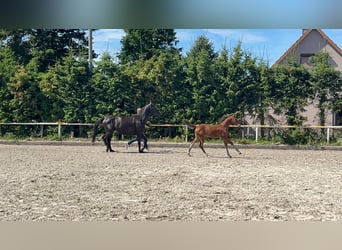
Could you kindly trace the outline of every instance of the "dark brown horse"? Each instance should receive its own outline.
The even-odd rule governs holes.
[[[146,136],[144,135],[144,131],[146,123],[149,117],[153,115],[157,115],[157,116],[161,115],[159,110],[150,103],[142,108],[141,114],[137,114],[132,116],[127,117],[119,116],[115,116],[111,115],[101,118],[95,122],[93,136],[92,141],[94,144],[96,136],[98,132],[97,127],[101,125],[105,129],[105,134],[102,138],[106,146],[106,152],[114,152],[111,146],[111,141],[113,134],[115,130],[121,135],[137,135],[138,149],[141,154],[145,148],[148,149]],[[144,146],[145,147],[141,148],[141,143],[142,139],[144,142]]]
[[[220,123],[214,124],[199,124],[195,125],[190,123],[186,121],[184,122],[190,127],[195,128],[194,133],[195,133],[195,137],[188,150],[188,155],[191,156],[190,152],[195,143],[199,141],[200,143],[199,145],[204,154],[208,157],[210,157],[209,156],[204,149],[203,144],[204,146],[204,139],[207,138],[222,138],[224,141],[225,149],[226,147],[227,156],[231,158],[231,155],[229,154],[228,147],[228,143],[231,144],[238,153],[241,154],[239,150],[228,137],[228,132],[227,130],[230,125],[237,125],[238,121],[235,114],[231,115],[229,115],[223,118]]]

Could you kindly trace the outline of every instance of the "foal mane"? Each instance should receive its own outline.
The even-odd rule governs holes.
[[[226,115],[220,118],[218,122],[218,123],[222,123],[224,121],[228,118],[234,115],[235,115],[235,113],[231,113],[231,114]]]

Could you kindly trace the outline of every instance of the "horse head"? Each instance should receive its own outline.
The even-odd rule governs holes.
[[[154,115],[159,116],[161,115],[160,111],[154,106],[153,106],[151,102],[143,108],[142,113],[143,114],[147,115],[145,116],[150,116]]]
[[[239,121],[237,117],[236,113],[232,114],[231,114],[227,116],[222,119],[221,120],[221,124],[225,125],[223,126],[235,125],[239,125]]]

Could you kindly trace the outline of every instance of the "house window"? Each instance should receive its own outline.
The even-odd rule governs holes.
[[[342,126],[342,111],[341,111],[337,113],[336,112],[335,120],[335,124],[334,125],[338,126]]]
[[[305,65],[310,66],[309,62],[308,61],[310,57],[314,55],[313,53],[302,53],[304,54],[300,54],[300,64],[301,64]]]

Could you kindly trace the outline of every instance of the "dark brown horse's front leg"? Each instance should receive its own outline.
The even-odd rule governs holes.
[[[141,148],[141,139],[142,139],[141,135],[137,135],[138,149],[139,153],[143,153],[144,151],[143,152],[144,148]]]
[[[145,149],[148,150],[147,138],[143,133],[142,137],[144,141],[144,145],[143,150]]]

